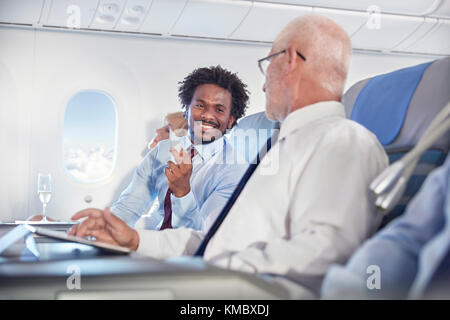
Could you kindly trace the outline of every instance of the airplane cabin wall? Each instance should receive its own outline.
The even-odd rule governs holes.
[[[146,144],[154,136],[154,130],[160,126],[166,113],[181,110],[177,95],[178,83],[195,68],[219,64],[235,72],[248,84],[251,99],[247,115],[264,110],[263,78],[257,66],[257,60],[268,55],[270,48],[266,45],[195,40],[176,40],[137,36],[94,33],[35,30],[5,27],[0,27],[0,115],[2,123],[0,127],[0,147],[2,151],[0,174],[3,182],[0,187],[0,221],[12,221],[25,218],[41,211],[41,206],[36,193],[38,172],[50,172],[53,178],[53,195],[48,207],[48,215],[57,219],[67,219],[78,210],[88,207],[103,208],[112,203],[130,181],[133,170],[141,161]],[[62,144],[64,109],[71,96],[84,89],[97,89],[107,93],[116,101],[118,114],[118,136],[116,165],[112,175],[104,181],[90,184],[77,182],[63,168]],[[432,60],[431,58],[414,56],[393,56],[355,52],[353,56],[346,88],[363,78]],[[84,200],[87,195],[92,196],[92,202],[88,204]]]

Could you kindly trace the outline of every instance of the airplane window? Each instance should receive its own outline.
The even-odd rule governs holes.
[[[75,94],[69,101],[66,107],[64,117],[63,142],[63,148],[64,166],[68,173],[77,180],[84,182],[98,182],[110,176],[114,168],[116,154],[117,120],[116,104],[110,96],[100,91],[86,90]]]

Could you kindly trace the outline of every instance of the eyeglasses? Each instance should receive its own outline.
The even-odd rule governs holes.
[[[265,75],[268,67],[270,63],[272,58],[276,56],[286,52],[286,49],[279,52],[273,54],[267,57],[258,60],[258,64],[259,68],[263,75]],[[300,53],[301,52],[296,51],[297,55],[302,59],[305,61],[306,61],[306,57]]]

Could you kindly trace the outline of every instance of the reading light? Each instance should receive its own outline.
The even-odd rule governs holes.
[[[114,3],[107,3],[102,6],[102,12],[106,14],[107,15],[113,15],[117,13],[119,9],[118,5]]]
[[[115,21],[115,17],[110,15],[104,15],[96,17],[96,20],[101,23],[110,23]]]
[[[143,14],[144,12],[144,7],[139,5],[135,5],[137,6],[129,7],[127,9],[127,14],[131,16],[139,16]]]

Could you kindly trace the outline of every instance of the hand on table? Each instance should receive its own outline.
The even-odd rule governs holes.
[[[139,243],[139,237],[137,231],[129,226],[122,220],[110,212],[109,207],[104,210],[90,208],[80,211],[71,217],[72,220],[76,220],[87,217],[84,221],[79,224],[74,226],[69,232],[69,235],[80,237],[93,236],[99,241],[130,248],[132,250],[137,250]]]

